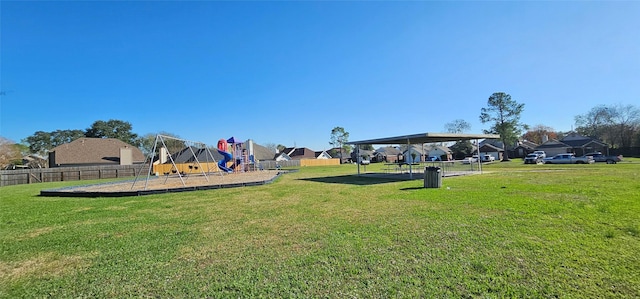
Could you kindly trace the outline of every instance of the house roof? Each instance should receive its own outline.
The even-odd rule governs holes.
[[[501,140],[497,139],[488,139],[484,140],[479,143],[480,147],[481,147],[487,144],[491,145],[497,148],[504,148],[504,144]]]
[[[424,155],[427,150],[425,147],[424,149],[422,145],[415,145],[413,144],[408,147],[406,145],[402,147],[404,148],[402,153],[404,154],[405,153],[409,151],[419,153],[417,154]]]
[[[572,147],[583,147],[587,145],[592,143],[596,143],[602,146],[606,146],[607,145],[594,139],[588,138],[585,139],[563,139],[562,142],[563,143]]]
[[[255,143],[253,143],[253,150],[254,158],[257,160],[274,160],[275,158],[275,153],[269,149],[265,147]]]
[[[389,156],[394,156],[400,154],[401,152],[398,148],[390,146],[385,146],[387,147],[381,147],[374,151],[376,152],[373,153],[376,153]]]
[[[515,148],[521,147],[525,149],[532,150],[536,148],[539,145],[535,143],[527,140],[524,140],[520,142],[520,144]]]
[[[427,148],[428,151],[435,150],[439,150],[446,153],[451,153],[452,151],[448,147],[440,145],[432,145],[428,147]]]
[[[441,133],[419,133],[421,134],[404,135],[391,137],[372,139],[348,142],[347,144],[355,144],[353,145],[362,144],[417,144],[428,143],[445,142],[462,140],[483,139],[499,139],[501,136],[494,134],[463,134]]]
[[[536,149],[555,148],[570,148],[571,146],[560,141],[553,139],[552,139],[542,144],[537,146]]]
[[[504,150],[493,145],[488,143],[486,143],[480,147],[480,152],[503,152]]]
[[[322,155],[325,154],[330,157],[332,157],[325,151],[316,151],[314,152],[315,158],[317,158]]]
[[[283,151],[283,152],[288,154],[291,158],[292,159],[297,160],[301,159],[310,158],[312,159],[316,157],[314,151],[310,149],[306,148],[299,148],[295,147],[297,148],[288,148],[284,150]]]
[[[145,161],[145,157],[141,150],[118,139],[112,138],[79,138],[69,143],[63,144],[54,148],[50,151],[54,156],[55,164],[59,165],[78,164],[119,164],[120,160],[120,148],[131,148],[132,156],[133,163],[140,163]]]
[[[172,153],[172,157],[175,163],[195,163],[197,159],[201,163],[219,161],[223,159],[222,155],[216,150],[208,150],[205,148],[192,147],[186,147],[176,153]],[[166,163],[171,163],[171,161],[167,161]]]
[[[366,156],[370,157],[374,156],[375,152],[371,150],[362,150],[362,149],[358,151],[360,157]],[[351,154],[352,158],[356,156],[356,151],[353,151]]]
[[[590,144],[597,144],[606,148],[607,144],[595,139],[588,137],[582,136],[574,133],[566,137],[561,140],[550,140],[536,147],[537,149],[552,148],[557,148],[561,147],[568,148],[576,148],[585,147]]]
[[[287,153],[283,152],[279,153],[277,153],[275,154],[273,159],[275,160],[282,159],[287,160],[291,160],[291,158]]]

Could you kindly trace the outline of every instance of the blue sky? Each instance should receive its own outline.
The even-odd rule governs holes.
[[[542,124],[563,132],[572,129],[574,117],[602,104],[640,104],[640,2],[558,2],[356,1],[191,2],[151,1],[43,1],[23,2],[1,1],[0,5],[1,21],[1,78],[0,135],[18,142],[36,132],[88,128],[94,121],[116,119],[130,122],[138,135],[167,131],[185,139],[213,144],[222,137],[253,138],[256,142],[303,146],[316,150],[329,148],[330,130],[337,126],[345,127],[351,141],[425,132],[443,132],[445,123],[461,118],[472,124],[471,133],[480,133],[491,125],[479,123],[480,110],[493,92],[504,91],[526,106],[521,121],[532,126]]]

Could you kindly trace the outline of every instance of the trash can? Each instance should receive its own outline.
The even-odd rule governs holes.
[[[442,177],[441,168],[439,167],[435,167],[431,166],[425,168],[424,177],[424,188],[441,188],[442,184]]]

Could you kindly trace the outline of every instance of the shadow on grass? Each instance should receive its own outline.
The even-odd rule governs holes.
[[[362,176],[354,175],[343,175],[339,176],[322,177],[310,178],[305,178],[300,180],[316,182],[325,183],[341,184],[360,185],[371,185],[388,183],[405,181],[410,180],[405,176],[382,176],[360,175]]]
[[[418,190],[426,189],[423,187],[405,187],[407,188],[402,188],[399,190],[403,191]]]

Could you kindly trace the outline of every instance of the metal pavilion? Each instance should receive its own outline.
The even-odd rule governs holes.
[[[428,143],[447,142],[465,140],[476,140],[476,144],[479,144],[479,139],[499,139],[501,135],[495,134],[468,134],[446,133],[420,133],[418,134],[406,135],[355,141],[351,141],[346,144],[356,145],[356,152],[359,157],[360,144],[385,145],[398,145],[405,144],[409,146]],[[409,164],[409,177],[412,178],[413,171],[412,170],[411,164]],[[358,167],[358,175],[360,175],[360,163],[357,163]],[[480,158],[479,145],[477,149],[478,153],[478,157]]]

